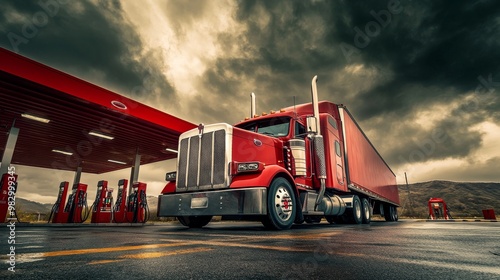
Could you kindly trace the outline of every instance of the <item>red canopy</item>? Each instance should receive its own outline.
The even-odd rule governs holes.
[[[179,135],[184,131],[194,128],[193,124],[72,76],[4,49],[0,48],[0,153],[2,153],[7,139],[7,133],[14,122],[14,126],[20,129],[16,147],[13,155],[12,164],[68,170],[75,170],[79,163],[83,172],[94,173],[103,173],[133,166],[136,152],[141,155],[141,165],[177,157],[177,154],[166,149],[176,150]],[[33,116],[41,119],[33,120]]]

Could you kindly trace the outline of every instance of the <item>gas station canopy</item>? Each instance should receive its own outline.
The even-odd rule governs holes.
[[[175,158],[176,154],[178,138],[181,133],[197,126],[188,122],[72,76],[4,49],[0,48],[0,155],[4,152],[10,127],[17,127],[19,132],[11,163],[21,165],[73,171],[79,167],[86,173],[103,173],[131,167],[138,153],[141,157],[140,165]]]

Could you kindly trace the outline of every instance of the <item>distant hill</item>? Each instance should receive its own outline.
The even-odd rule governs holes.
[[[493,208],[497,217],[500,217],[500,183],[471,183],[443,181],[431,181],[429,182],[411,184],[409,185],[412,207],[407,199],[408,193],[406,185],[399,185],[400,201],[402,207],[399,210],[401,216],[407,216],[427,218],[428,213],[427,202],[431,197],[444,199],[453,217],[482,217],[482,210]],[[413,207],[413,213],[410,212]]]
[[[25,199],[18,197],[16,197],[16,210],[27,213],[40,213],[44,214],[45,213],[49,213],[52,207],[52,204],[43,204]]]

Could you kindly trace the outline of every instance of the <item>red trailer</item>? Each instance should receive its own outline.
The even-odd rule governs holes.
[[[347,164],[348,168],[347,172],[349,180],[349,186],[351,190],[363,193],[372,197],[376,197],[375,202],[374,213],[383,215],[388,221],[397,221],[398,219],[396,206],[400,204],[398,189],[395,175],[391,169],[372,144],[346,108],[342,106],[341,110],[343,118],[343,125],[345,140],[345,151]]]
[[[231,219],[243,219],[260,220],[267,227],[275,229],[288,229],[295,223],[320,221],[324,217],[331,223],[370,223],[372,214],[381,214],[388,221],[398,221],[397,210],[399,199],[395,175],[368,139],[345,106],[326,101],[318,102],[315,76],[312,82],[312,103],[298,105],[260,115],[255,115],[255,101],[252,93],[251,117],[233,126],[223,123],[208,125],[200,124],[198,128],[183,133],[179,140],[177,171],[166,174],[167,184],[159,197],[158,216],[175,217],[183,224],[190,227],[201,227],[209,223],[213,215]]]

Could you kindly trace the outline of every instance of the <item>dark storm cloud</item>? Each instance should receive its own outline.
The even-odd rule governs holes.
[[[186,1],[166,1],[161,2],[160,7],[163,12],[166,16],[167,20],[171,23],[173,29],[178,36],[184,36],[192,27],[192,26],[197,24],[197,20],[205,14],[207,6],[210,4],[208,1],[197,1],[190,4],[186,4]]]
[[[170,94],[174,91],[167,81],[158,73],[157,56],[154,52],[143,56],[141,53],[143,45],[138,35],[124,17],[120,3],[116,1],[100,1],[95,4],[87,1],[69,1],[43,0],[41,1],[9,1],[1,5],[5,12],[0,18],[0,23],[3,33],[0,43],[2,47],[18,52],[18,53],[79,77],[128,95],[145,95],[154,90],[155,87],[162,88],[164,94]]]
[[[369,101],[360,105],[361,118],[368,118],[389,111],[404,112],[412,108],[415,102],[434,102],[436,98],[443,98],[442,89],[452,88],[456,90],[454,94],[459,96],[476,88],[478,84],[478,77],[492,75],[500,79],[500,66],[493,61],[499,61],[500,57],[498,50],[500,46],[500,4],[496,1],[482,1],[478,2],[462,1],[451,3],[444,1],[411,2],[405,1],[400,5],[404,8],[401,14],[392,16],[392,21],[364,48],[360,50],[361,60],[370,65],[388,65],[395,75],[393,80],[359,94],[359,98]],[[415,93],[407,89],[415,84],[428,87],[428,90],[420,91],[417,96],[411,96]],[[355,19],[353,26],[365,26],[369,21],[365,19]],[[395,91],[399,93],[398,98],[394,98]]]
[[[482,132],[471,133],[470,127],[464,125],[465,119],[458,117],[456,118],[452,117],[438,122],[429,128],[409,125],[398,127],[399,131],[396,131],[390,134],[393,139],[384,142],[393,143],[385,148],[384,155],[385,160],[393,165],[406,164],[411,164],[433,160],[443,160],[449,158],[465,158],[482,146]]]
[[[305,1],[294,2],[276,1],[240,1],[234,17],[237,21],[244,25],[245,32],[241,34],[228,33],[220,34],[218,42],[221,50],[229,50],[236,46],[237,52],[224,55],[209,66],[203,77],[202,88],[211,89],[211,107],[216,107],[220,102],[228,98],[246,102],[249,93],[255,91],[257,95],[257,106],[259,110],[279,109],[293,104],[293,96],[297,96],[297,102],[301,103],[309,101],[308,93],[312,76],[320,72],[328,73],[339,67],[343,67],[342,56],[334,55],[340,51],[328,42],[327,34],[336,27],[328,24],[334,4],[329,2],[326,8],[319,5],[314,5]],[[214,112],[216,118],[232,122],[239,120],[244,114],[228,119],[232,115],[229,107]]]
[[[204,76],[204,88],[211,89],[209,105],[220,109],[213,112],[220,120],[231,116],[230,107],[219,107],[218,102],[246,97],[248,92],[255,91],[264,95],[258,95],[258,107],[272,109],[292,104],[292,95],[298,96],[297,102],[309,102],[310,78],[317,73],[319,77],[320,98],[347,104],[360,123],[365,124],[380,117],[384,121],[373,134],[378,146],[386,146],[387,156],[392,164],[402,164],[401,157],[413,163],[446,158],[463,158],[480,147],[482,134],[470,127],[487,120],[498,121],[499,102],[496,97],[500,89],[500,51],[500,3],[496,1],[461,1],[451,3],[447,1],[383,1],[240,1],[234,18],[244,26],[245,32],[241,34],[221,34],[219,43],[222,49],[230,49],[236,43],[240,51],[237,55],[223,56],[210,65]],[[404,122],[408,125],[423,110],[435,104],[452,104],[472,93],[477,104],[490,95],[490,102],[479,106],[474,110],[452,109],[447,118],[424,126],[394,125],[402,131],[382,129],[392,123]],[[422,156],[410,153],[423,150],[419,146],[437,132],[447,137]],[[345,69],[354,65],[362,65],[362,71],[347,73]]]

